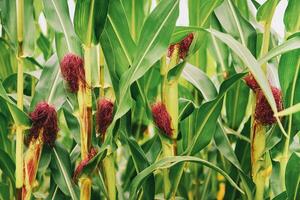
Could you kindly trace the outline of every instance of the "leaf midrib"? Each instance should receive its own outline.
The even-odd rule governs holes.
[[[122,39],[121,38],[119,32],[118,32],[116,27],[113,21],[110,16],[111,15],[108,15],[108,19],[110,22],[114,31],[115,32],[118,39],[121,45],[123,51],[124,51],[126,58],[128,61],[130,65],[132,65],[132,61],[131,60],[127,49],[126,49]]]
[[[243,32],[241,26],[241,25],[238,19],[233,6],[231,0],[228,0],[228,3],[231,11],[233,15],[233,17],[235,21],[240,35],[241,41],[244,47],[245,46],[246,48],[246,44]]]
[[[128,76],[130,80],[126,80],[125,85],[126,90],[122,90],[122,94],[121,96],[123,97],[127,90],[127,88],[130,84],[131,80],[131,77],[134,77],[141,64],[148,52],[158,35],[161,31],[161,30],[164,26],[167,21],[168,21],[170,16],[173,12],[173,11],[176,7],[178,5],[179,1],[177,0],[166,17],[163,21],[162,23],[154,35],[148,46],[139,60],[133,71],[131,76]],[[128,82],[129,81],[129,84]]]
[[[66,30],[66,29],[63,23],[62,17],[60,16],[60,12],[59,12],[57,7],[54,1],[55,0],[51,0],[53,5],[58,17],[64,33],[66,40],[66,41],[68,48],[69,52],[72,52],[72,50],[69,39],[68,40],[68,36]]]
[[[225,70],[226,70],[225,64],[224,64],[222,55],[220,51],[220,48],[218,44],[214,35],[211,35],[213,43],[214,47],[215,45],[215,51],[216,49],[217,56],[220,62],[221,66],[222,69]]]
[[[50,103],[51,103],[52,98],[53,98],[55,87],[54,87],[56,84],[59,78],[60,70],[59,66],[58,68],[55,79],[54,80],[53,84],[51,88],[47,102]]]
[[[65,181],[67,185],[70,192],[70,194],[72,198],[73,199],[77,200],[75,193],[74,195],[74,190],[72,189],[71,184],[67,178],[66,179],[65,177],[67,177],[67,174],[63,166],[57,153],[55,148],[53,148],[53,150],[58,161],[59,165],[59,168],[60,166],[62,172],[64,176],[64,178]]]

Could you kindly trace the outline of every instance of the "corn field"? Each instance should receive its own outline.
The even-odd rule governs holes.
[[[284,35],[279,35],[273,28],[274,14],[282,0],[47,0],[0,0],[0,199],[5,200],[70,200],[124,200],[181,199],[194,200],[300,200],[300,0],[286,0],[287,7],[278,11],[283,15]],[[178,26],[178,20],[181,15],[188,17],[188,25]],[[187,5],[187,11],[182,10],[181,4]]]

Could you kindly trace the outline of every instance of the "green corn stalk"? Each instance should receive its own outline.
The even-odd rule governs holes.
[[[86,85],[85,86],[81,84],[80,83],[78,94],[79,111],[81,138],[81,156],[82,160],[87,159],[91,144],[92,124],[92,105],[91,82],[91,46],[85,46],[84,63],[85,63],[84,68],[85,66]],[[89,177],[86,176],[81,178],[80,179],[81,190],[80,195],[80,199],[85,200],[89,200],[90,198],[91,185],[91,181]]]
[[[252,105],[253,107],[251,126],[251,150],[252,172],[252,177],[256,187],[255,199],[258,200],[263,199],[265,190],[266,184],[270,176],[272,170],[272,166],[269,160],[270,158],[268,152],[265,152],[266,142],[266,136],[267,132],[265,127],[254,120],[254,111],[256,103],[255,100],[257,95],[253,95]],[[271,19],[264,22],[264,29],[262,45],[260,53],[260,57],[264,56],[268,51],[270,38]],[[261,67],[265,74],[267,73],[267,63],[263,63]]]
[[[23,30],[24,8],[24,0],[16,0],[17,26],[18,50],[17,57],[18,64],[17,81],[17,105],[20,110],[23,110],[23,56]],[[16,173],[15,171],[16,177],[16,187],[18,199],[20,199],[20,195],[22,195],[22,193],[21,189],[23,185],[23,128],[19,125],[17,125],[16,130]]]
[[[177,79],[170,81],[168,79],[168,74],[169,70],[176,66],[179,61],[179,45],[175,45],[174,50],[171,56],[169,64],[166,64],[166,60],[165,56],[162,60],[161,71],[162,80],[161,93],[162,103],[165,104],[167,110],[171,117],[171,124],[173,133],[172,135],[172,139],[161,136],[162,145],[163,157],[175,156],[177,151],[176,146],[176,140],[178,132],[178,81]],[[163,169],[164,191],[165,199],[170,192],[171,188],[171,184],[169,176],[169,169]]]
[[[116,198],[116,175],[114,163],[114,156],[113,152],[108,152],[106,157],[104,158],[102,163],[105,177],[105,183],[107,188],[109,200],[115,200]],[[100,100],[101,98],[105,97],[105,89],[104,66],[104,59],[103,52],[100,46],[99,47],[99,61],[100,81],[100,87],[99,96]],[[105,140],[105,135],[103,139]]]

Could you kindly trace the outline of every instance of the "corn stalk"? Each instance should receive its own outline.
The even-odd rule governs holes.
[[[178,80],[174,80],[168,81],[168,73],[172,68],[176,66],[179,60],[179,45],[175,45],[174,50],[171,56],[169,64],[166,63],[166,59],[165,57],[162,59],[161,68],[162,83],[161,90],[161,96],[162,102],[166,107],[167,110],[170,115],[171,119],[172,133],[172,139],[161,136],[162,144],[162,150],[163,152],[162,157],[175,156],[177,151],[176,148],[176,139],[178,132]],[[163,169],[164,191],[165,199],[170,192],[171,188],[171,184],[169,176],[169,169]]]
[[[114,156],[113,152],[108,152],[106,157],[104,158],[102,163],[104,172],[105,182],[107,188],[109,200],[115,200],[116,198],[116,178],[114,162]],[[100,84],[99,99],[104,98],[105,96],[105,87],[104,68],[104,58],[102,49],[101,48],[99,44],[98,54],[99,52],[99,64],[100,80]],[[104,136],[103,140],[105,140],[106,136],[106,134],[104,134]]]
[[[266,142],[266,137],[267,131],[265,126],[256,122],[254,118],[255,112],[256,100],[256,96],[254,93],[252,103],[253,108],[251,126],[251,151],[252,173],[252,177],[256,187],[255,200],[259,200],[264,198],[264,193],[267,182],[270,176],[272,170],[272,166],[270,162],[270,157],[268,152],[265,152]],[[268,53],[269,46],[270,40],[270,35],[271,21],[273,14],[271,14],[269,20],[264,21],[264,30],[261,50],[260,53],[260,57],[262,57]],[[263,63],[261,67],[266,76],[267,74],[267,63]]]
[[[17,60],[18,64],[17,81],[17,105],[20,110],[23,110],[23,56],[23,26],[24,20],[23,22],[24,16],[24,0],[16,0],[17,26],[17,31],[18,47]],[[17,199],[21,199],[21,193],[22,193],[21,189],[23,185],[23,129],[21,125],[17,125],[16,130],[16,181]]]

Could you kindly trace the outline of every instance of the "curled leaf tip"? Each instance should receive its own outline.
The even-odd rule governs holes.
[[[36,105],[36,106],[34,111],[29,114],[30,118],[32,122],[32,125],[30,129],[30,133],[28,137],[28,141],[30,142],[33,138],[37,139],[40,133],[42,134],[42,139],[44,143],[50,145],[48,146],[53,146],[55,142],[59,129],[58,126],[57,113],[54,107],[50,106],[47,102],[41,102]]]
[[[157,126],[166,136],[171,137],[172,137],[173,133],[173,131],[171,125],[171,117],[168,112],[165,105],[161,102],[159,102],[153,105],[152,106],[152,113],[154,121]]]
[[[85,77],[84,64],[83,59],[80,57],[74,54],[70,53],[67,53],[63,58],[60,64],[61,68],[61,72],[63,77],[66,81],[71,92],[74,93],[78,92],[79,88],[80,83],[81,84],[84,86],[86,85]]]
[[[271,125],[275,123],[276,123],[276,118],[274,117],[274,113],[265,96],[262,90],[260,89],[258,89],[256,93],[256,101],[255,116],[255,120],[264,125]],[[277,88],[272,86],[271,88],[273,96],[275,100],[277,109],[279,111],[283,110],[283,109],[282,95],[280,89]]]
[[[97,106],[96,118],[97,130],[101,135],[104,135],[107,129],[111,123],[113,119],[113,114],[114,106],[113,102],[107,99],[103,98],[98,101]]]

